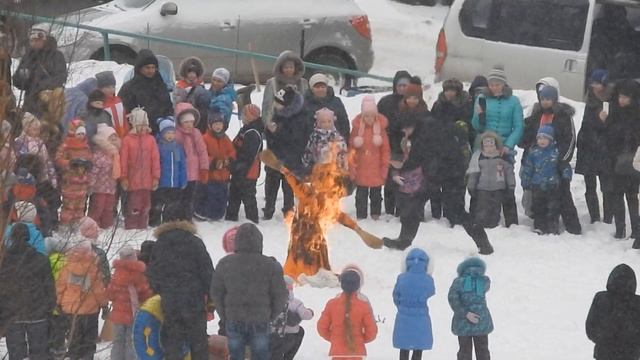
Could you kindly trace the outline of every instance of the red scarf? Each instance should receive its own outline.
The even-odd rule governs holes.
[[[552,112],[548,113],[546,113],[546,112],[542,114],[540,121],[540,127],[544,126],[545,125],[549,125],[553,122],[554,118],[554,114]]]

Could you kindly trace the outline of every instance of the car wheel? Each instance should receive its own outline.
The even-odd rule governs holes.
[[[331,52],[321,52],[323,53],[313,54],[305,58],[305,61],[325,65],[341,68],[353,69],[353,66],[345,59],[343,55]],[[307,68],[305,75],[305,78],[309,79],[313,74],[321,72],[327,75],[329,79],[329,86],[340,89],[342,89],[350,87],[354,79],[354,77],[350,75],[346,75],[338,72],[325,71],[318,69]]]
[[[112,46],[110,48],[110,60],[116,62],[120,64],[127,64],[134,65],[136,56],[136,52],[131,49],[126,47],[120,46],[116,47]],[[92,59],[99,60],[104,60],[104,54],[102,49],[99,49],[92,57]]]

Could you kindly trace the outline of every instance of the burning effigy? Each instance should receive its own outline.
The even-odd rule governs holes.
[[[344,180],[346,175],[337,162],[316,163],[313,167],[310,175],[304,179],[299,178],[285,167],[281,163],[272,152],[266,150],[261,153],[261,159],[266,165],[282,173],[291,187],[298,202],[290,226],[290,238],[287,258],[284,265],[284,273],[299,281],[303,278],[308,279],[319,274],[323,275],[332,274],[329,260],[326,233],[334,224],[339,223],[355,231],[369,248],[382,248],[382,240],[360,228],[357,223],[341,210],[341,198],[347,194],[347,188]]]

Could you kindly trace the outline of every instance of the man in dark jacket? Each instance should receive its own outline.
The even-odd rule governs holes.
[[[165,319],[161,335],[166,359],[177,360],[182,358],[185,343],[190,350],[192,359],[208,359],[205,307],[205,299],[208,293],[214,270],[211,258],[203,242],[196,234],[196,228],[191,222],[182,221],[165,223],[157,228],[154,234],[157,239],[151,255],[151,260],[146,272],[150,284],[155,293],[161,295],[161,306]]]
[[[596,293],[586,320],[586,333],[589,339],[595,343],[594,356],[595,360],[636,360],[640,358],[640,296],[635,294],[637,285],[636,276],[632,268],[625,264],[620,264],[613,269],[607,281],[606,291]]]
[[[410,246],[418,231],[425,202],[438,187],[441,182],[443,151],[439,143],[444,136],[445,132],[439,121],[432,118],[425,118],[411,114],[406,114],[401,117],[401,127],[407,141],[403,141],[405,160],[400,164],[392,164],[395,169],[391,170],[392,179],[399,185],[397,202],[400,214],[401,228],[400,234],[397,239],[383,238],[384,246],[394,249],[403,250]],[[482,226],[472,223],[472,218],[462,209],[459,213],[460,221],[468,235],[472,237],[479,249],[481,254],[490,254],[494,251]],[[415,186],[416,189],[410,192],[406,189],[412,186],[406,186],[408,182],[420,182],[420,186]],[[412,175],[417,169],[421,169],[421,176]]]
[[[283,163],[287,168],[297,174],[301,174],[303,170],[302,157],[311,132],[304,109],[304,98],[292,86],[288,86],[275,93],[274,115],[271,122],[266,129],[267,146]],[[282,174],[270,168],[266,168],[264,219],[268,220],[272,218],[275,210],[275,204],[279,187],[282,186],[284,201],[282,210],[285,215],[293,209],[294,203],[293,192]]]
[[[13,77],[14,86],[21,90],[25,90],[24,99],[23,111],[32,113],[39,117],[42,115],[42,109],[43,105],[38,96],[41,91],[46,90],[51,90],[62,87],[66,81],[67,77],[67,73],[66,62],[63,54],[57,48],[57,42],[55,38],[48,35],[44,29],[32,28],[29,37],[29,48],[23,57]]]
[[[336,115],[335,126],[344,139],[349,139],[350,133],[350,125],[349,118],[344,105],[342,101],[339,97],[335,96],[333,88],[328,86],[328,80],[327,76],[321,73],[316,73],[309,80],[309,90],[306,94],[304,104],[306,113],[310,118],[310,125],[313,129],[315,122],[314,114],[319,110],[323,108],[328,108]]]
[[[51,270],[48,259],[28,244],[29,237],[29,229],[24,223],[18,223],[13,226],[9,239],[9,244],[5,247],[0,269],[0,315],[0,334],[5,334],[9,358],[22,359],[26,358],[37,359],[48,359],[48,325],[47,318],[56,305],[56,293]]]
[[[142,49],[139,53],[136,60],[134,70],[134,77],[130,80],[124,83],[118,94],[124,105],[126,113],[130,113],[135,108],[139,106],[144,108],[148,115],[149,120],[153,135],[158,134],[158,128],[157,119],[163,117],[172,116],[174,112],[173,106],[169,92],[158,70],[158,60],[151,50],[146,49]]]
[[[383,115],[388,119],[388,124],[387,131],[389,137],[402,137],[399,121],[397,117],[399,110],[400,103],[404,96],[406,89],[410,82],[411,76],[406,70],[401,70],[396,72],[393,81],[393,90],[392,94],[387,95],[380,99],[378,103],[378,112]],[[387,214],[396,215],[396,200],[395,193],[397,190],[397,186],[393,181],[389,175],[387,181],[384,187],[384,201],[385,211]],[[400,149],[392,149],[392,153],[396,152]]]
[[[431,114],[443,131],[439,142],[440,152],[439,170],[441,185],[443,212],[444,216],[448,219],[451,225],[462,224],[463,214],[465,210],[465,175],[470,158],[469,131],[471,127],[470,123],[469,104],[471,100],[468,94],[463,89],[463,84],[456,79],[450,79],[443,82],[443,91],[439,94],[438,99],[433,106]]]
[[[242,112],[242,120],[243,126],[239,131],[233,142],[236,153],[236,159],[232,162],[230,167],[232,177],[230,185],[228,204],[225,217],[226,220],[237,221],[239,212],[240,204],[244,203],[246,218],[255,223],[259,223],[256,196],[256,184],[257,180],[260,175],[260,160],[258,155],[262,148],[263,144],[262,135],[264,128],[260,115],[260,110],[255,104],[246,104]]]
[[[273,258],[262,255],[263,241],[262,235],[256,226],[250,223],[245,223],[238,228],[235,238],[235,253],[222,258],[217,265],[218,269],[214,275],[211,290],[211,295],[219,315],[225,324],[231,359],[244,359],[245,346],[250,345],[253,359],[269,359],[269,336],[270,324],[283,310],[288,298],[288,292],[283,277],[283,270],[279,263]]]
[[[541,125],[550,124],[554,130],[554,139],[559,151],[558,162],[558,174],[568,167],[575,151],[576,135],[573,120],[574,110],[570,105],[559,102],[559,92],[557,82],[554,78],[542,78],[536,85],[539,102],[534,107],[531,116],[525,119],[525,127],[523,136],[518,146],[524,149],[523,162],[528,154],[530,148],[536,144],[536,136]],[[567,232],[577,235],[581,234],[581,227],[570,189],[570,179],[562,178],[559,191],[560,199],[560,213]]]

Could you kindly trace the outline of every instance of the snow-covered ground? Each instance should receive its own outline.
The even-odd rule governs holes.
[[[492,288],[487,297],[496,328],[490,336],[490,347],[494,359],[542,360],[575,360],[592,358],[593,344],[585,337],[584,322],[594,293],[604,289],[608,275],[615,265],[624,262],[640,272],[640,252],[631,249],[631,240],[613,240],[613,225],[589,224],[584,197],[584,181],[578,174],[572,183],[573,194],[583,226],[583,235],[538,236],[531,231],[531,220],[525,217],[520,206],[520,226],[487,230],[496,252],[484,258],[488,265],[488,274],[492,279]],[[446,12],[444,7],[412,7],[383,0],[357,0],[358,4],[368,13],[372,26],[376,59],[372,72],[392,76],[396,69],[406,69],[421,76],[428,85],[433,80],[433,62],[435,41]],[[363,269],[365,278],[362,292],[369,297],[379,326],[378,338],[367,346],[369,355],[366,359],[383,360],[398,358],[391,341],[395,314],[391,293],[406,252],[368,249],[351,230],[338,225],[329,232],[330,261],[335,272],[339,272],[346,264],[356,264]],[[445,220],[432,220],[427,210],[427,222],[422,224],[414,245],[426,249],[435,265],[436,294],[429,302],[435,341],[433,350],[425,353],[425,359],[454,359],[457,351],[457,340],[450,330],[452,313],[448,305],[446,296],[458,263],[478,251],[460,226],[451,230]],[[297,296],[317,314],[313,320],[303,323],[307,333],[297,359],[327,359],[329,345],[316,334],[315,324],[327,300],[339,293],[338,289],[318,289],[305,286],[294,289]],[[289,232],[278,212],[272,221],[259,223],[264,236],[264,253],[285,262]],[[215,264],[224,254],[221,243],[223,233],[235,223],[221,221],[213,223],[198,223],[199,232],[206,244]],[[122,77],[128,68],[114,63],[85,62],[74,66],[71,84],[105,69],[112,69]],[[397,218],[383,217],[380,221],[364,220],[359,223],[366,230],[380,236],[398,236],[400,224]],[[361,96],[342,98],[351,118],[359,112]],[[519,97],[528,113],[536,98],[532,91],[518,90],[514,93]],[[153,238],[150,230],[116,237],[138,241]],[[424,94],[430,105],[436,98],[441,84],[433,84]],[[343,208],[355,218],[354,197],[343,199]],[[574,121],[579,128],[584,105],[580,103],[570,102],[578,110]],[[263,205],[263,179],[259,179],[258,202]],[[234,120],[228,134],[232,137],[239,127],[239,122]],[[253,93],[253,103],[261,104],[262,93]],[[217,329],[214,321],[209,324],[210,334]],[[108,352],[102,352],[99,357],[107,359]],[[111,252],[112,257],[119,246],[115,244]],[[375,94],[379,98],[386,94]],[[0,347],[0,358],[4,350]]]

